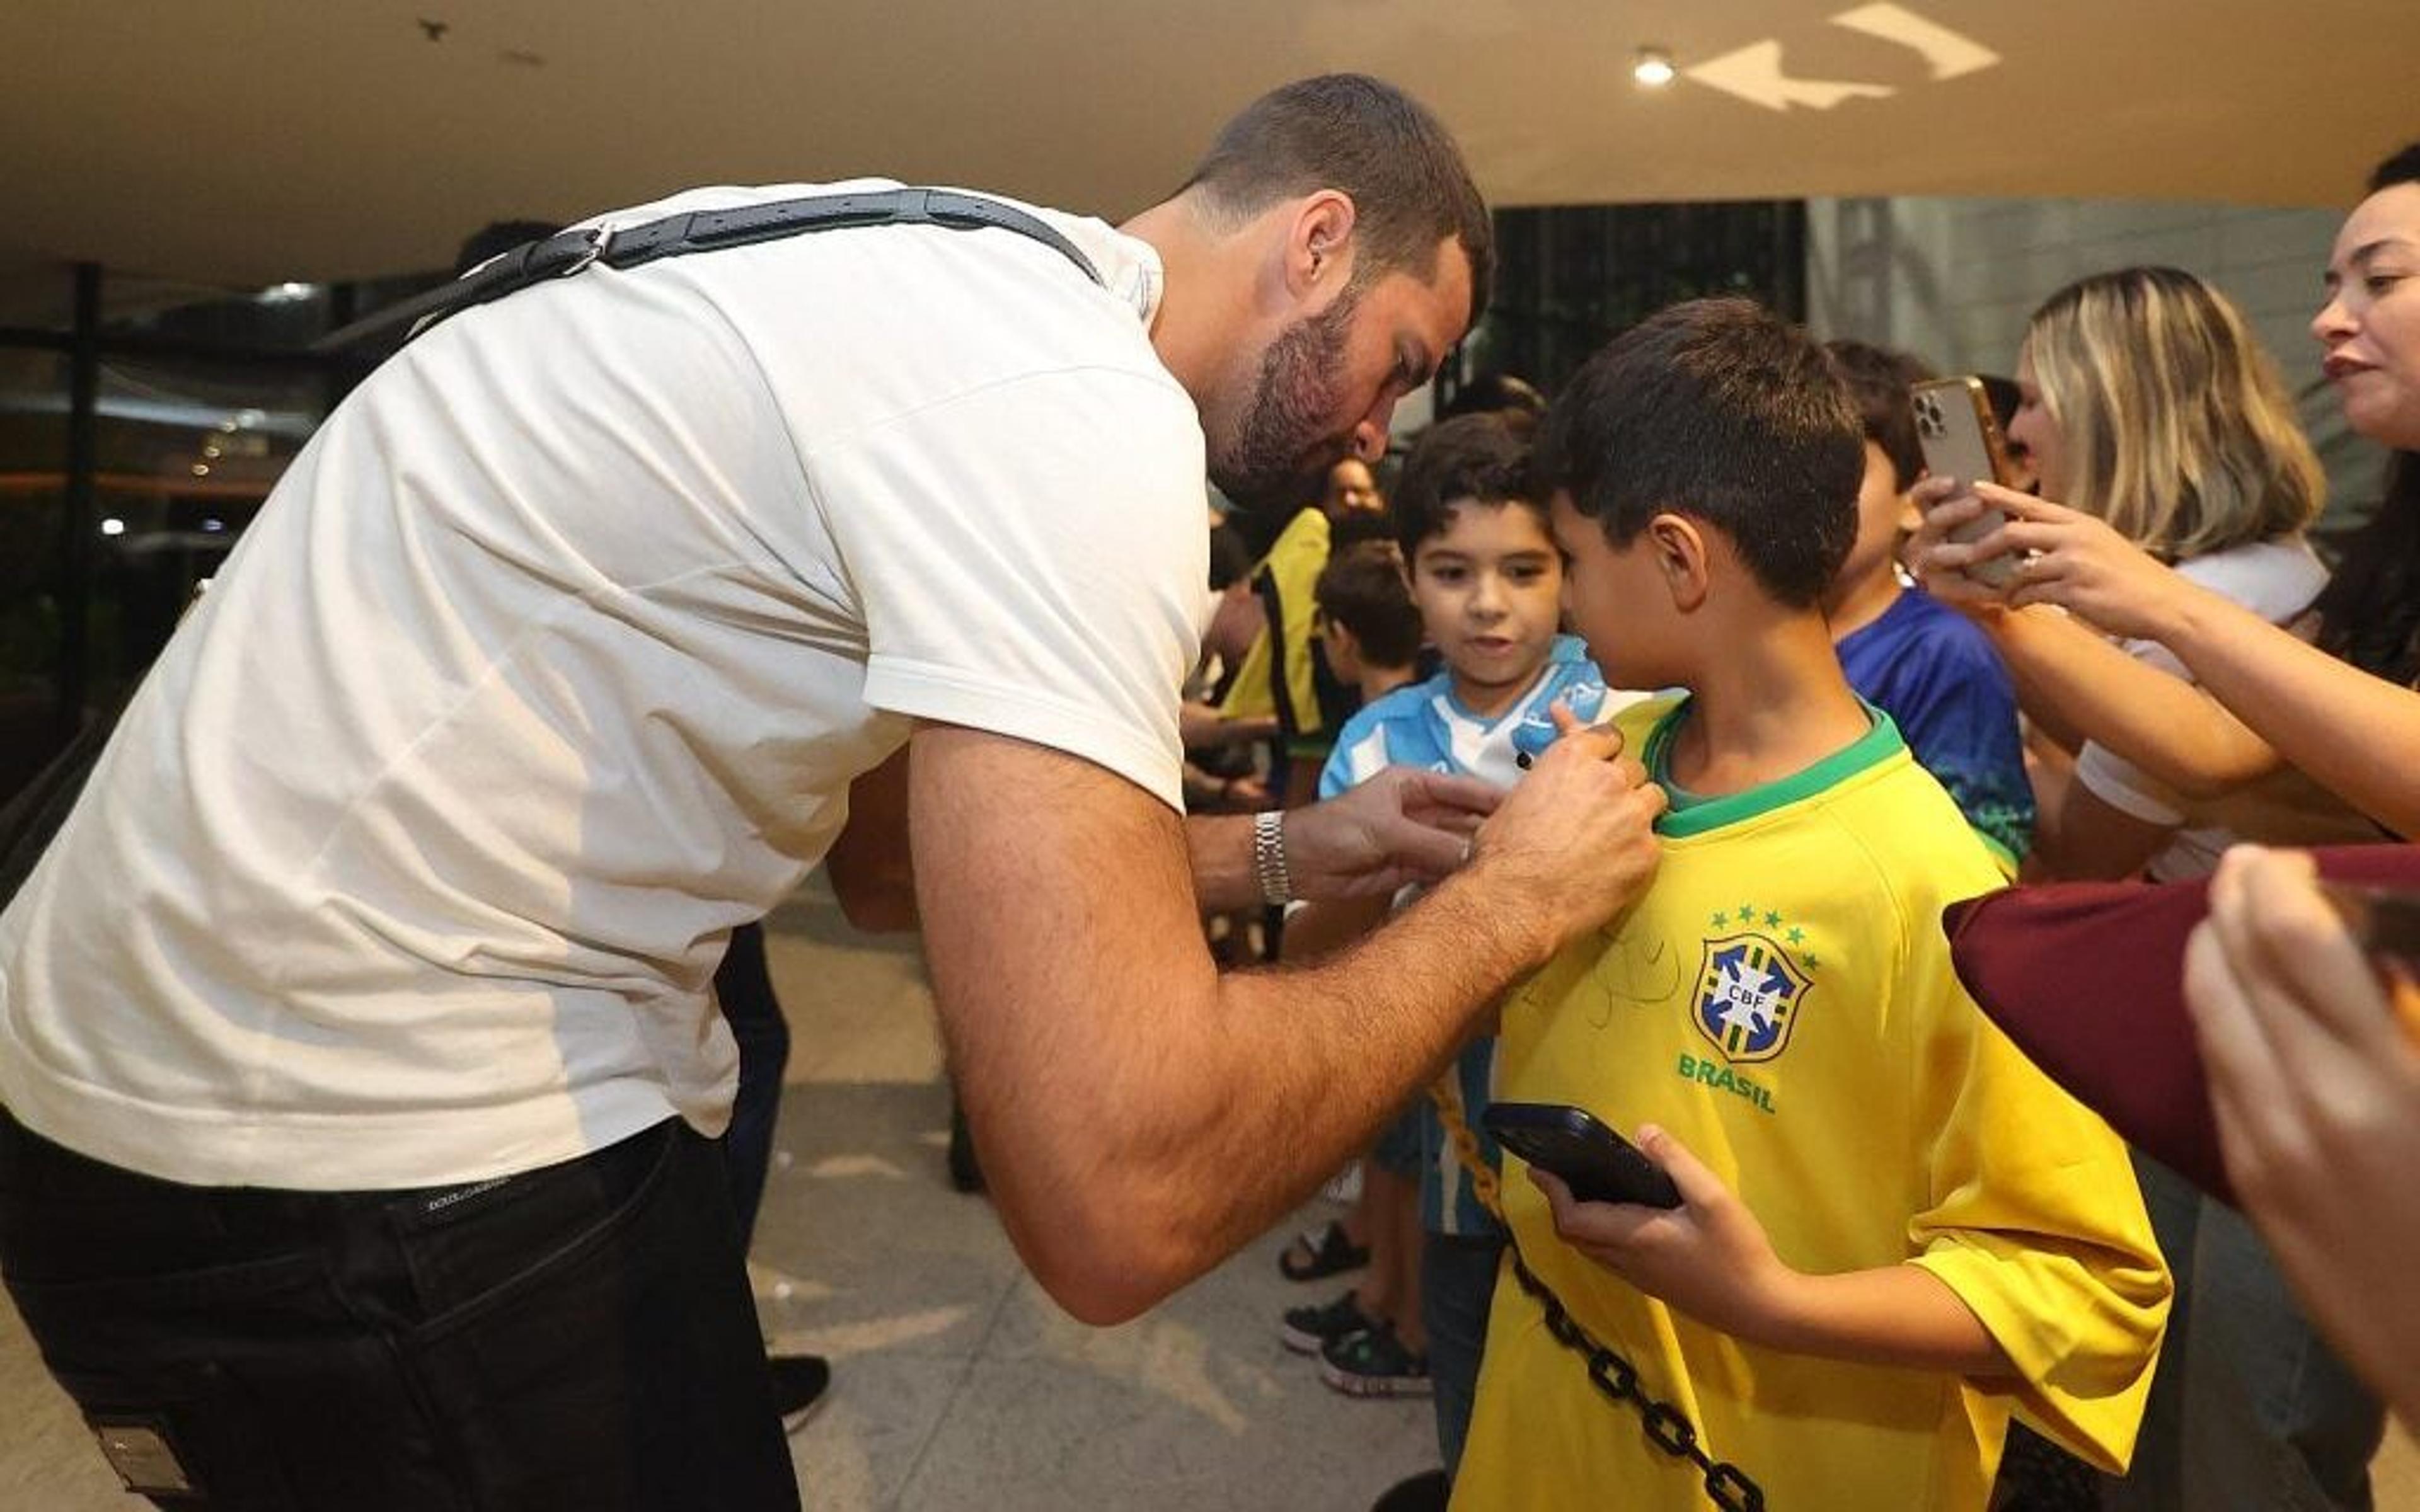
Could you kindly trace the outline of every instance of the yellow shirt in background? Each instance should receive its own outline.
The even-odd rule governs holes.
[[[1330,556],[1332,534],[1330,520],[1319,508],[1306,507],[1288,523],[1252,573],[1252,585],[1270,612],[1269,622],[1251,641],[1219,710],[1228,718],[1280,717],[1291,755],[1324,755],[1332,738],[1319,695],[1315,585]]]

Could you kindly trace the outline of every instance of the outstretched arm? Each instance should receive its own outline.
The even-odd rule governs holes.
[[[1929,480],[1916,491],[1924,522],[1911,545],[1928,592],[1967,612],[1993,640],[2017,685],[2021,705],[2036,721],[2059,733],[2096,741],[2187,797],[2213,798],[2275,770],[2278,752],[2210,695],[2130,656],[2064,610],[2082,615],[2102,630],[2174,644],[2181,605],[2194,596],[2213,596],[2125,541],[2098,520],[2053,503],[1986,485],[1950,496],[1948,480]],[[1986,586],[1958,569],[2020,548],[2037,550],[2007,589]],[[2017,523],[1971,543],[1952,542],[1947,535],[1988,507],[1998,507]],[[2075,591],[2086,580],[2097,585],[2089,594]]]
[[[1321,901],[1388,899],[1407,883],[1434,881],[1446,875],[1463,861],[1468,841],[1502,799],[1499,791],[1471,778],[1399,767],[1387,769],[1336,797],[1281,814],[1284,851],[1295,896]],[[1252,815],[1189,817],[1185,825],[1192,878],[1205,912],[1249,906],[1263,901],[1253,864]]]
[[[2058,604],[2110,633],[2159,640],[2241,726],[2241,733],[2135,678],[2097,693],[2117,740],[2087,731],[2120,754],[2188,795],[2203,795],[2265,770],[2242,737],[2248,733],[2360,810],[2402,834],[2420,833],[2420,767],[2402,758],[2420,746],[2420,694],[2369,675],[2144,557],[2098,523],[2055,505],[1981,484],[1981,501],[1951,499],[1928,514],[1918,539],[1927,584],[1945,598],[1969,605],[1993,595],[1955,569],[2009,550],[2036,551],[2005,601],[2022,622],[2040,613],[2031,605]],[[1987,504],[2009,513],[2011,523],[1969,546],[1947,541],[1946,532]],[[2084,687],[2071,667],[2062,675],[2046,660],[2037,667],[2070,690]],[[1919,486],[1919,504],[1938,496],[1936,485]],[[2116,676],[2103,661],[2090,671],[2093,680]]]
[[[1372,936],[1313,966],[1218,976],[1202,943],[1184,826],[1162,804],[1104,769],[1047,748],[960,727],[925,726],[913,738],[911,802],[919,891],[943,1030],[1002,1222],[1038,1280],[1073,1314],[1098,1323],[1130,1319],[1259,1233],[1365,1142],[1410,1088],[1435,1073],[1496,995],[1570,939],[1600,923],[1642,891],[1658,856],[1651,824],[1663,800],[1608,734],[1582,732],[1559,740],[1477,837],[1474,859]]]
[[[2359,670],[2212,594],[2188,611],[2173,648],[2210,693],[2242,715],[2294,765],[2363,813],[2402,835],[2420,835],[2420,767],[2409,756],[2420,748],[2420,694]]]
[[[1296,895],[1316,901],[1387,899],[1406,883],[1433,881],[1450,872],[1465,858],[1466,845],[1501,798],[1497,790],[1472,779],[1395,768],[1332,800],[1286,812],[1282,821],[1288,863]],[[860,930],[912,930],[917,918],[908,800],[909,751],[905,748],[852,783],[850,819],[825,861],[845,914]],[[1251,815],[1192,816],[1184,821],[1187,864],[1201,909],[1215,911],[1252,906],[1262,900],[1254,866]]]
[[[2276,769],[2281,759],[2275,748],[2195,686],[2133,657],[2068,615],[2044,606],[2020,609],[1984,611],[1975,617],[1998,648],[2018,687],[2020,705],[2039,719],[2092,739],[2184,796],[2204,799],[2217,798]]]

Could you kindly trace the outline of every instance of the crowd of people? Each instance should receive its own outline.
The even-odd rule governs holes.
[[[2110,1353],[2159,1341],[2156,1365],[2084,1395],[2123,1404],[2098,1441],[2048,1403],[2007,1422],[1994,1506],[2363,1507],[2387,1402],[2412,1407],[2412,1288],[2393,1270],[2420,1242],[2397,1173],[2420,1134],[2420,1048],[2386,1004],[2420,996],[2392,964],[2367,965],[2308,864],[2258,846],[2394,845],[2412,822],[2399,746],[2420,673],[2419,306],[2420,147],[2383,162],[2326,266],[2331,299],[2312,326],[2354,430],[2397,453],[2384,500],[2346,501],[2360,529],[2315,542],[2326,484],[2278,367],[2220,289],[2176,268],[2127,268],[2081,279],[2045,299],[1993,392],[2007,440],[1997,477],[1929,476],[1910,393],[1935,374],[1921,357],[1844,338],[1823,348],[1863,442],[1851,536],[1815,603],[1852,695],[1890,724],[1995,864],[1911,907],[1934,984],[1960,991],[1936,921],[1943,900],[2001,884],[2221,878],[2192,949],[2192,985],[2230,1169],[2262,1160],[2257,1187],[2180,1175],[2141,1144],[2099,1175],[2032,1112],[1963,1146],[2015,1142],[2058,1164],[2057,1187],[2141,1205],[2150,1228],[2106,1233],[2116,1294],[2051,1307],[2071,1382],[2094,1335],[2133,1309]],[[1530,386],[1489,380],[1413,441],[1388,501],[1403,598],[1424,627],[1430,680],[1397,651],[1329,745],[1323,795],[1395,763],[1472,774],[1510,787],[1524,725],[1558,696],[1595,721],[1659,688],[1686,688],[1693,717],[1719,717],[1722,680],[1683,659],[1640,670],[1642,625],[1613,617],[1587,660],[1558,629],[1587,631],[1576,581],[1562,618],[1523,611],[1587,554],[1556,552],[1524,580],[1454,535],[1546,511],[1565,462],[1531,466],[1527,440],[1544,409],[1551,444],[1616,397],[1602,376],[1665,323],[1717,329],[1746,315],[1677,310],[1622,338],[1550,409]],[[1443,1472],[1401,1486],[1388,1507],[1440,1504],[1463,1463],[1486,1325],[1458,1330],[1474,1269],[1493,1290],[1507,1241],[1528,1237],[1498,1199],[1502,1155],[1475,1117],[1491,1098],[1553,1100],[1650,1118],[1667,1101],[1637,1082],[1644,1035],[1601,1040],[1605,1014],[1568,1007],[1545,1020],[1566,1035],[1508,1072],[1498,1038],[1482,1034],[1362,1157],[1358,1202],[1281,1257],[1294,1280],[1356,1273],[1341,1295],[1288,1311],[1280,1332],[1351,1396],[1434,1395]],[[1541,1361],[1503,1364],[1501,1453],[1468,1505],[1554,1505],[1577,1484],[1654,1485],[1638,1464],[1544,1468],[1545,1444],[1585,1443],[1599,1403],[1581,1391],[1561,1433],[1548,1430],[1557,1347],[1548,1329]],[[1675,1351],[1642,1380],[1740,1375],[1741,1329],[1698,1360],[1629,1252],[1590,1248],[1611,1215],[1557,1202],[1531,1243],[1559,1237],[1621,1277],[1595,1310],[1625,1340]],[[1702,500],[1760,490],[1774,516],[1826,506],[1727,482],[1711,446],[1660,486],[1629,483],[1745,558],[1771,525],[1754,516],[1728,524]],[[1843,1428],[1761,1443],[1756,1413],[1700,1432],[1744,1464],[1761,1447],[1782,1483],[1839,1497],[1860,1481],[1821,1452],[1853,1454]],[[1668,739],[1638,714],[1625,723],[1669,798],[1663,866],[1641,911],[1672,892],[1695,795],[1670,776]],[[1761,1120],[1742,1114],[1714,1134],[1727,1166],[1709,1172],[1662,1129],[1666,1162],[1714,1181],[1807,1175],[1786,1152],[1741,1149]],[[1623,1002],[1637,970],[1636,915],[1573,987],[1552,971],[1507,1004],[1506,1024],[1543,992]],[[1869,1483],[1856,1504],[1982,1504],[1990,1473],[1965,1489],[1905,1446],[1869,1460],[1931,1476],[1923,1491]],[[1311,959],[1369,926],[1383,903],[1304,907],[1286,922],[1285,959]],[[1369,596],[1321,581],[1327,664],[1353,668]],[[2301,1064],[2347,1071],[2345,1093],[2284,1084],[2266,1047],[2305,1041]],[[1501,687],[1469,666],[1474,622],[1524,658]],[[1639,1504],[1692,1505],[1706,1470],[1681,1456]],[[1423,568],[1435,546],[1488,604],[1442,600]],[[1892,869],[1900,887],[1960,850],[1932,832]],[[1599,442],[1629,474],[1652,469],[1652,428]],[[1840,1234],[1830,1204],[1785,1250],[1802,1263]],[[1768,1358],[1741,1397],[1758,1405],[1799,1388]],[[2065,978],[2068,1020],[2129,1010]],[[1871,1092],[1835,1120],[1869,1137],[1887,1121]],[[1507,1278],[1497,1308],[1536,1339],[1539,1317]],[[1659,419],[1670,433],[1717,435],[1706,411],[1676,407]],[[2183,986],[2184,939],[2142,936]],[[1897,1129],[1883,1148],[1923,1151],[1946,1134]],[[1838,859],[1807,869],[1835,896],[1854,886]],[[1811,473],[1814,462],[1775,452],[1761,478]],[[1370,580],[1379,548],[1355,548],[1342,580]],[[1802,1196],[1781,1192],[1745,1208],[1800,1217]],[[1750,871],[1758,898],[1783,896],[1779,867]],[[1658,377],[1686,382],[1681,342],[1666,347]],[[1850,827],[1870,850],[1890,825],[1867,816]],[[2381,1304],[2399,1314],[2390,1348],[2374,1326]],[[2124,1292],[2164,1265],[2174,1288]],[[2092,937],[2094,950],[2127,948],[2121,925]],[[1791,724],[1768,688],[1750,706]],[[2022,1375],[2006,1356],[1969,1375]],[[1872,1214],[1885,1233],[1922,1213]],[[1634,373],[1618,398],[1652,403]]]
[[[766,1363],[742,1268],[782,1041],[753,923],[822,859],[853,918],[923,928],[974,1175],[1041,1285],[1087,1322],[1131,1319],[1357,1167],[1353,1209],[1284,1249],[1289,1278],[1352,1285],[1273,1321],[1340,1392],[1433,1399],[1440,1468],[1389,1491],[1385,1506],[2361,1507],[2387,1410],[2419,1414],[2420,935],[2404,839],[2420,821],[2420,147],[2383,162],[2334,247],[2314,332],[2351,427],[2397,457],[2361,532],[2319,550],[2324,482],[2278,369],[2220,290],[2178,269],[2113,270],[2049,294],[2016,348],[2000,476],[1936,472],[1914,420],[1924,356],[1810,335],[1745,299],[1684,301],[1620,334],[1550,395],[1509,375],[1471,383],[1387,467],[1388,423],[1486,309],[1494,234],[1450,135],[1380,81],[1335,75],[1277,89],[1231,121],[1179,193],[1122,224],[857,182],[845,232],[787,211],[834,186],[693,193],[571,230],[576,277],[511,253],[331,415],[136,699],[0,921],[0,1273],[128,1488],[170,1505],[788,1507],[799,1495],[778,1408],[823,1389],[821,1362]],[[1668,1186],[1669,1201],[1590,1196],[1592,1168],[1508,1153],[1489,1112],[1541,1107]],[[611,248],[713,218],[786,232],[625,268]],[[2102,1066],[2165,1030],[2174,1101],[2146,1111]],[[2154,990],[2100,990],[2073,941],[2125,952]]]

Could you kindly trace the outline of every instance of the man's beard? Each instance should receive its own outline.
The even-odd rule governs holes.
[[[1359,295],[1350,287],[1326,310],[1290,326],[1264,350],[1253,393],[1231,439],[1209,457],[1210,478],[1229,500],[1246,510],[1296,502],[1315,494],[1328,469],[1351,451],[1351,438],[1329,435],[1342,385],[1346,347]]]

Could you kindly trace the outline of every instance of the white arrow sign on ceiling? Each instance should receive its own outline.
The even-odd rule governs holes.
[[[1932,81],[1941,82],[1992,68],[2000,62],[2000,55],[1967,37],[1886,0],[1847,11],[1830,18],[1830,23],[1905,46],[1924,55],[1931,66]]]
[[[1784,72],[1782,43],[1768,38],[1684,70],[1688,78],[1769,110],[1784,112],[1795,107],[1827,111],[1848,99],[1887,99],[1897,92],[1892,85],[1856,81],[1795,78]],[[1925,57],[1935,82],[1955,78],[1997,65],[2000,56],[1972,39],[1885,0],[1849,10],[1829,18],[1829,23],[1908,48]]]

